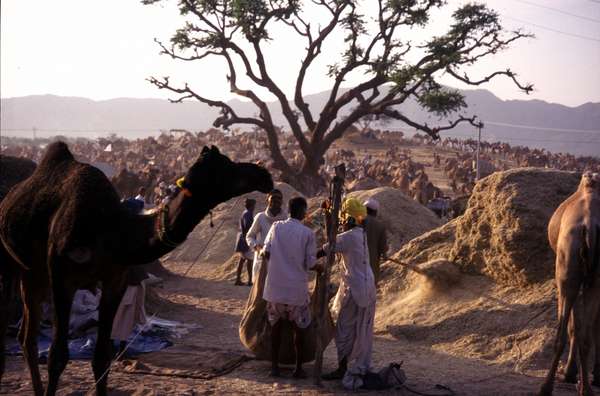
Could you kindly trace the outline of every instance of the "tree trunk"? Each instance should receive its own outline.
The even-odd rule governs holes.
[[[311,197],[315,196],[326,189],[327,185],[326,182],[319,173],[320,165],[315,164],[323,161],[313,161],[306,160],[301,170],[298,172],[291,171],[282,173],[282,180],[296,189],[307,197]]]

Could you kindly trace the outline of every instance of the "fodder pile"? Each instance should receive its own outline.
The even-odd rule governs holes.
[[[499,283],[507,285],[523,285],[550,279],[553,275],[553,264],[554,256],[547,242],[547,226],[552,214],[559,204],[577,188],[580,176],[576,173],[533,168],[525,168],[495,173],[477,183],[464,214],[456,223],[455,243],[450,255],[450,260],[457,262],[465,271],[486,274]]]
[[[555,288],[552,278],[554,257],[547,242],[547,224],[555,208],[578,187],[579,175],[567,172],[528,168],[496,173],[478,183],[464,215],[407,243],[392,258],[418,267],[430,276],[419,275],[392,261],[383,264],[375,327],[380,331],[387,331],[394,337],[423,345],[450,355],[505,365],[511,370],[539,369],[547,366],[551,352],[556,320]],[[450,279],[454,282],[436,282],[435,279]]]
[[[375,198],[380,204],[380,209],[378,214],[378,218],[387,228],[390,251],[395,252],[399,250],[404,244],[414,238],[440,226],[442,222],[433,212],[407,196],[397,189],[388,187],[381,187],[375,189],[351,192],[349,196],[357,199],[363,202],[370,198]]]

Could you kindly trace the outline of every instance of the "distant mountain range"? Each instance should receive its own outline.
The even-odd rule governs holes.
[[[100,101],[76,97],[65,97],[50,95],[41,95],[1,99],[0,124],[2,135],[32,137],[34,128],[38,137],[55,135],[97,137],[113,133],[129,138],[157,135],[161,130],[180,129],[196,131],[209,129],[218,114],[218,110],[198,102],[187,102],[175,104],[159,99],[144,99],[122,98]],[[486,90],[466,90],[465,94],[468,107],[466,114],[476,114],[486,123],[481,138],[493,141],[506,141],[513,145],[540,147],[556,152],[568,152],[578,155],[600,156],[600,103],[587,103],[576,107],[572,107],[535,100],[502,100]],[[432,125],[440,124],[439,120],[425,112],[413,101],[408,101],[398,108],[412,119]],[[329,91],[306,96],[306,100],[315,115],[328,99]],[[228,102],[240,115],[254,115],[256,110],[253,104],[236,100]],[[473,127],[462,125],[442,136],[477,137]],[[276,123],[283,126],[287,125],[278,104],[274,102],[269,104]],[[415,131],[400,122],[394,121],[383,128],[403,131],[409,135]]]

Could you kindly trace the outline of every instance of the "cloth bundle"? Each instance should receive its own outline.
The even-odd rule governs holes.
[[[252,352],[258,360],[271,360],[271,328],[267,319],[267,303],[262,297],[269,263],[263,262],[260,266],[260,273],[254,284],[248,299],[247,305],[239,327],[239,333],[242,344]],[[323,347],[327,346],[334,336],[334,326],[328,308],[327,312],[327,318],[324,328],[319,331],[317,325],[318,300],[316,291],[312,292],[310,306],[312,320],[305,333],[302,357],[303,362],[309,362],[315,359],[317,337],[321,337]],[[295,356],[292,326],[284,326],[282,332],[282,339],[279,360],[281,364],[295,364]]]

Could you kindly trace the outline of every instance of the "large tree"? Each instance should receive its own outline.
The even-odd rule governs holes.
[[[447,6],[444,0],[229,0],[179,0],[178,5],[185,22],[175,33],[168,44],[158,41],[163,53],[175,59],[188,62],[201,61],[210,57],[222,58],[225,62],[230,92],[251,100],[257,109],[256,116],[241,116],[223,100],[206,97],[188,84],[176,85],[167,78],[149,78],[153,85],[179,95],[173,101],[195,99],[221,110],[220,115],[214,122],[215,127],[228,128],[233,125],[245,124],[263,130],[266,135],[274,167],[282,172],[283,179],[308,194],[312,194],[323,185],[319,173],[325,153],[352,125],[365,116],[384,115],[401,121],[437,139],[440,131],[451,129],[462,122],[475,123],[475,117],[463,115],[466,104],[460,91],[441,84],[438,79],[445,75],[465,84],[479,86],[498,76],[508,77],[520,90],[529,93],[533,85],[520,83],[511,69],[499,70],[476,78],[468,74],[468,67],[506,48],[514,41],[529,35],[519,31],[507,31],[501,26],[498,14],[484,5],[472,3],[461,6],[452,13],[453,20],[442,35],[431,36],[422,42],[412,43],[408,36],[417,29],[427,32],[431,11]],[[296,79],[293,97],[289,97],[272,77],[267,49],[270,41],[278,39],[269,34],[277,24],[289,29],[306,43],[303,47],[291,50],[286,56],[297,56],[301,62],[297,71],[290,74]],[[329,98],[321,109],[310,109],[304,98],[303,89],[309,71],[323,55],[322,49],[327,42],[340,38],[336,48],[342,49],[339,61],[327,67],[331,83]],[[304,163],[295,170],[281,153],[277,127],[263,93],[268,92],[275,97],[304,157]],[[408,117],[397,108],[409,98],[414,98],[421,107],[445,120],[443,125],[431,126]],[[326,21],[315,27],[312,23],[306,8],[319,9],[320,15],[327,15]],[[349,88],[341,86],[349,76],[361,73],[362,81]],[[246,75],[246,86],[242,87],[238,79],[239,75]],[[147,4],[169,0],[142,0]]]

